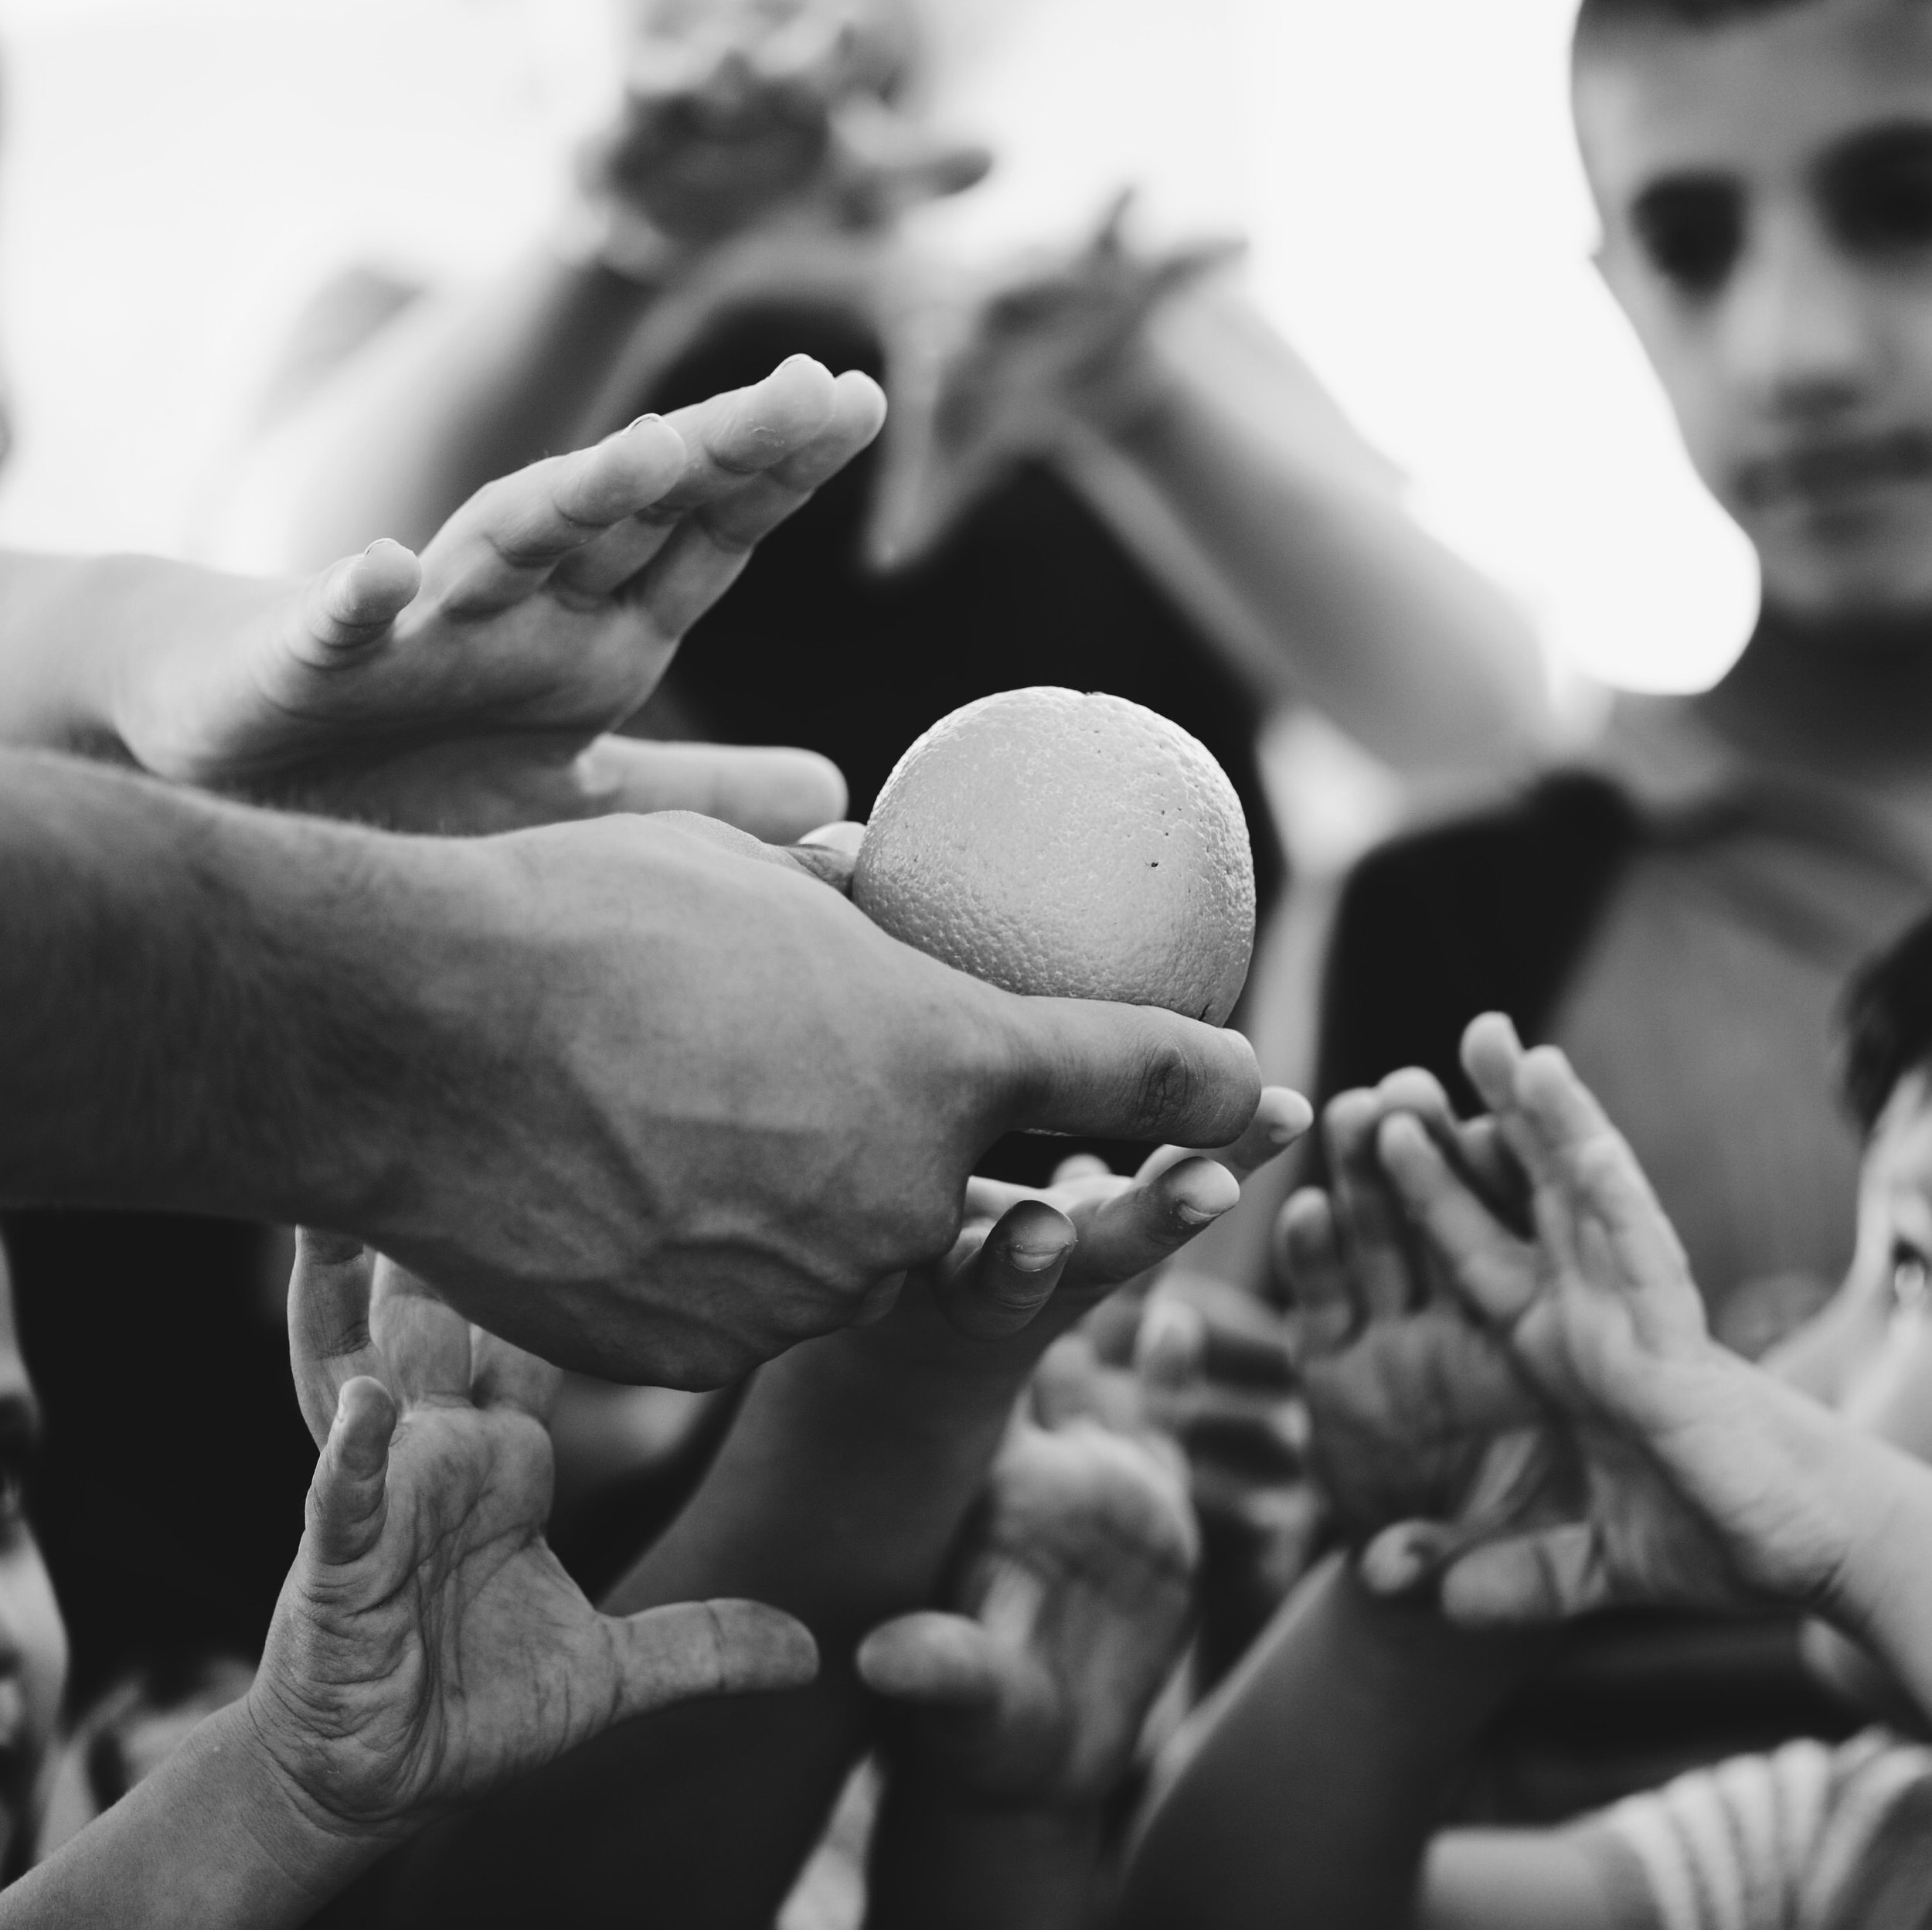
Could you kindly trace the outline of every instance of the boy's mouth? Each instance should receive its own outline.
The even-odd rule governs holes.
[[[1911,428],[1876,435],[1822,437],[1745,463],[1738,470],[1738,493],[1743,505],[1754,509],[1794,509],[1826,513],[1857,507],[1875,495],[1900,486],[1932,483],[1932,433]]]

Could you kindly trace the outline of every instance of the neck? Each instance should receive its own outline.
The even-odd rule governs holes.
[[[1823,624],[1795,620],[1767,611],[1740,662],[1716,686],[1694,701],[1705,721],[1747,751],[1773,760],[1821,771],[1855,775],[1932,770],[1932,615]]]

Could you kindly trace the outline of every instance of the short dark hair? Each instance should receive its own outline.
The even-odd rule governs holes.
[[[1579,46],[1598,32],[1619,27],[1661,25],[1693,29],[1720,26],[1736,20],[1783,10],[1795,5],[1816,3],[1816,0],[1581,0],[1574,32]]]
[[[1841,1087],[1848,1107],[1867,1134],[1873,1128],[1899,1083],[1910,1071],[1932,1064],[1932,914],[1927,914],[1856,971],[1846,989],[1841,1007]]]

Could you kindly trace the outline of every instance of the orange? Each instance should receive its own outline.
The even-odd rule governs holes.
[[[903,755],[878,797],[859,850],[852,888],[854,901],[888,932],[948,963],[1012,992],[1158,1005],[1218,1025],[1226,1019],[1244,982],[1253,945],[1256,898],[1251,851],[1241,805],[1223,771],[1198,740],[1158,713],[1114,696],[1037,686],[986,697],[955,711],[930,729]]]

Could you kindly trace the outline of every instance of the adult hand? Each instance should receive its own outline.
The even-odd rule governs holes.
[[[324,1838],[387,1840],[541,1765],[624,1718],[699,1696],[801,1686],[816,1669],[812,1638],[793,1618],[751,1602],[689,1602],[620,1618],[596,1612],[543,1540],[551,1497],[552,1455],[542,1414],[555,1373],[485,1335],[393,1266],[337,1239],[302,1236],[289,1299],[291,1355],[302,1410],[321,1449],[301,1548],[279,1602],[247,1706],[257,1744],[304,1825]]]
[[[698,809],[782,841],[840,814],[843,783],[825,760],[803,752],[654,744],[609,734],[647,699],[685,632],[735,580],[758,541],[875,437],[884,414],[877,385],[798,356],[755,386],[633,424],[590,448],[546,460],[485,487],[454,515],[419,558],[389,541],[334,566],[301,591],[244,579],[192,578],[196,604],[176,621],[143,611],[161,646],[117,657],[103,706],[115,735],[145,769],[171,779],[408,829],[480,832],[619,811]]]
[[[396,1066],[341,1104],[365,1130],[324,1149],[346,1202],[337,1220],[437,1285],[481,1323],[564,1365],[664,1384],[716,1385],[803,1339],[850,1322],[906,1268],[945,1254],[959,1229],[972,1166],[1004,1132],[1025,1128],[1226,1145],[1255,1118],[1260,1081],[1246,1040],[1154,1009],[1012,996],[896,942],[787,856],[701,820],[628,816],[459,846],[414,846],[423,883],[397,916],[428,948],[383,940],[406,1013]],[[1163,1175],[1158,1231],[1168,1251],[1233,1199],[1236,1181],[1202,1159]],[[1096,1199],[1080,1269],[1148,1265],[1135,1195],[1124,1205]],[[957,1292],[992,1309],[997,1331],[1032,1316],[1038,1292],[1004,1281]]]

